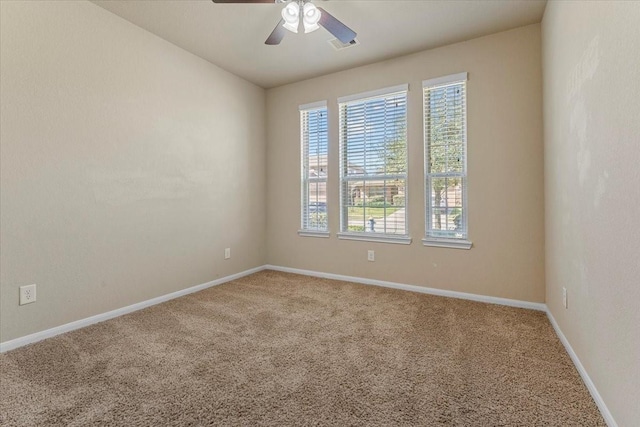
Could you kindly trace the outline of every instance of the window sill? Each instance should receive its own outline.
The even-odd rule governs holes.
[[[457,239],[435,238],[430,237],[428,238],[423,238],[422,241],[424,246],[437,247],[451,248],[456,249],[462,249],[469,250],[472,246],[472,242],[467,240]]]
[[[407,236],[395,236],[385,235],[373,233],[350,233],[342,232],[337,234],[337,238],[345,240],[352,240],[374,242],[409,245],[412,241],[411,237]]]
[[[328,231],[322,231],[302,230],[298,230],[298,235],[302,237],[310,237],[325,238],[329,238],[330,236],[330,232]]]

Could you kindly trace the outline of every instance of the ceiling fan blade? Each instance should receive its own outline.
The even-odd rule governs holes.
[[[274,0],[211,0],[215,3],[266,3],[271,3],[273,4],[277,2]]]
[[[283,26],[285,22],[283,18],[280,21],[266,40],[264,44],[271,45],[279,45],[287,31]]]
[[[356,38],[357,34],[352,30],[330,14],[322,8],[318,7],[317,8],[321,13],[319,24],[327,30],[339,40],[344,44],[348,44]]]

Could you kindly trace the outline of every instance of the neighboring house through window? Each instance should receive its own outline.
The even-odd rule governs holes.
[[[422,242],[427,246],[438,246],[468,249],[472,246],[468,238],[467,209],[467,126],[466,89],[467,73],[462,73],[423,82],[425,158],[426,222],[426,235]]]
[[[408,84],[395,87],[339,98],[340,120],[340,147],[341,231],[337,237],[345,239],[370,240],[409,244],[411,240],[408,235],[406,202],[407,164],[407,96]]]
[[[300,106],[301,148],[301,164],[302,176],[301,185],[302,189],[301,202],[301,229],[298,234],[306,236],[328,237],[327,185],[328,127],[326,101]]]

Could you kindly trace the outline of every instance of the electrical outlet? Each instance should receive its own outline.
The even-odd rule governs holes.
[[[36,300],[36,284],[31,284],[33,285],[29,285],[21,286],[20,288],[19,305],[23,305],[35,302]]]
[[[224,257],[224,259],[230,259],[231,257],[231,249],[229,248],[225,248]]]
[[[368,254],[367,257],[368,261],[372,262],[375,261],[375,252],[372,250],[368,250]]]
[[[567,290],[564,286],[562,289],[562,295],[563,305],[566,310],[568,307],[567,294]]]

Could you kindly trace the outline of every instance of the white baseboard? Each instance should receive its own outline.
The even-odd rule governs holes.
[[[545,312],[557,335],[565,348],[602,415],[605,421],[609,427],[618,427],[611,413],[596,388],[593,382],[555,320],[545,304],[502,298],[445,290],[370,279],[300,269],[270,265],[265,265],[266,269],[317,277],[385,287],[441,296],[509,306],[520,308],[531,309]]]
[[[264,265],[202,284],[144,301],[128,306],[86,318],[4,342],[0,342],[0,353],[8,351],[58,335],[123,315],[173,299],[252,274],[265,269],[294,273],[304,275],[392,288],[415,292],[503,305],[542,311],[547,311],[544,304],[458,292],[378,280],[306,270],[270,265]]]
[[[317,277],[345,281],[391,288],[421,293],[474,301],[542,311],[546,311],[546,305],[543,303],[539,303],[503,298],[479,295],[475,294],[439,289],[371,279],[349,276],[285,267],[270,265],[266,265],[265,268],[273,270]]]
[[[265,269],[264,265],[255,268],[247,270],[202,284],[191,287],[114,310],[69,323],[49,329],[0,343],[0,353],[8,351],[61,334],[120,316],[192,293],[196,292],[240,278],[257,272]]]
[[[475,301],[547,312],[548,318],[560,340],[564,346],[601,413],[605,421],[609,427],[614,427],[618,426],[609,410],[581,362],[545,304],[445,290],[358,277],[341,275],[272,265],[264,265],[205,283],[121,308],[39,332],[0,343],[0,353],[8,351],[58,335],[133,312],[145,308],[237,279],[267,269],[310,276],[378,286],[434,295]]]
[[[560,340],[564,346],[580,375],[596,404],[605,421],[609,427],[616,427],[618,426],[607,406],[597,390],[595,385],[589,376],[586,370],[579,359],[577,355],[572,348],[569,342],[563,333],[549,309],[547,308],[546,312],[549,320]]]

